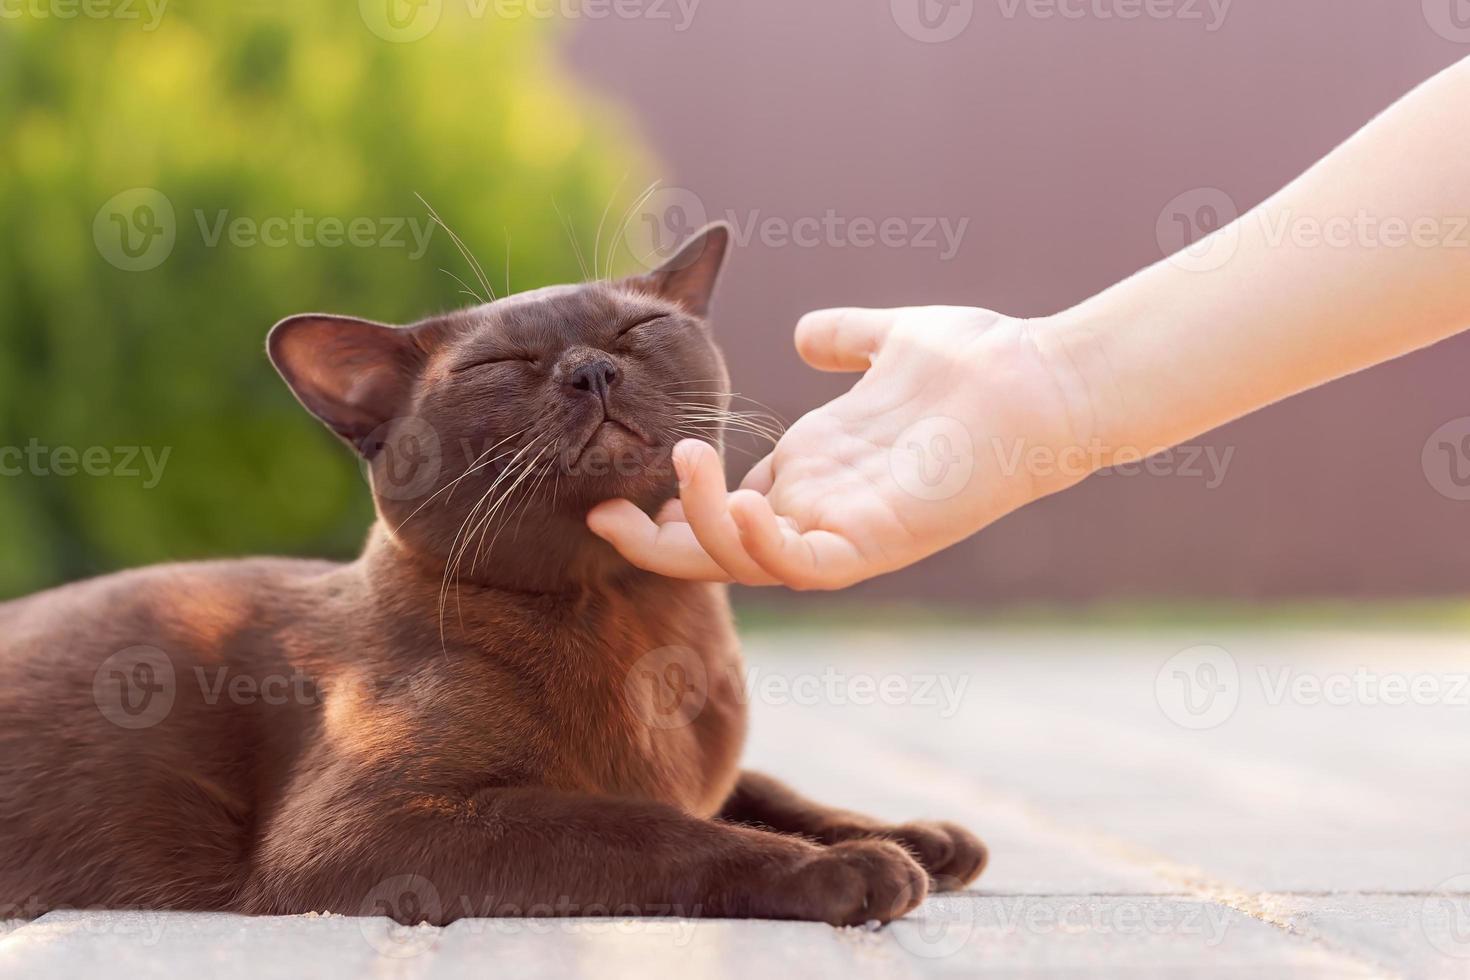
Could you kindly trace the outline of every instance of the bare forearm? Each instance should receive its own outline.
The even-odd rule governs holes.
[[[633,563],[671,576],[836,589],[918,561],[1036,498],[1070,487],[1096,468],[1149,455],[1308,388],[1433,343],[1470,324],[1470,66],[1468,59],[1418,88],[1271,199],[1194,247],[1057,316],[1021,321],[986,310],[945,307],[814,311],[797,328],[797,349],[817,369],[866,372],[857,388],[799,419],[734,495],[727,496],[717,456],[710,447],[683,447],[685,467],[703,475],[681,482],[681,507],[656,523],[628,501],[602,505],[588,520]],[[947,461],[937,471],[924,468],[934,456]]]
[[[1173,445],[1292,394],[1438,341],[1470,326],[1470,75],[1467,59],[1419,87],[1274,197],[1193,248],[1190,256],[1162,261],[1056,318],[1046,337],[1082,375],[1094,415],[1089,433],[1107,453],[1142,452]]]

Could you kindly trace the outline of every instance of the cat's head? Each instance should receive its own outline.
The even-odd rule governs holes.
[[[339,316],[308,314],[284,319],[268,335],[269,357],[304,406],[359,454],[369,475],[380,520],[399,543],[459,580],[529,590],[555,587],[616,565],[610,550],[584,527],[586,511],[602,500],[624,496],[651,513],[678,492],[670,452],[677,441],[694,435],[720,445],[729,387],[724,361],[705,318],[730,237],[724,224],[701,230],[661,268],[635,278],[542,288],[399,327]]]

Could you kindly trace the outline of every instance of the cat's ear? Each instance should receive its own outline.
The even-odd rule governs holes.
[[[695,316],[703,317],[707,315],[716,283],[727,253],[730,240],[730,228],[725,222],[717,222],[706,226],[692,236],[673,257],[652,272],[626,280],[626,284],[633,288],[649,292],[676,303]]]
[[[274,326],[267,339],[268,356],[298,399],[308,410],[365,457],[371,458],[378,450],[369,437],[407,409],[414,384],[423,367],[426,356],[411,328],[399,328],[352,318],[307,313],[285,319]]]

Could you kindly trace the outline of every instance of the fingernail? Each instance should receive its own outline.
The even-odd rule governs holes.
[[[688,468],[689,464],[680,453],[676,452],[673,455],[673,464],[676,472],[676,476],[680,487],[684,487],[687,483],[689,478]]]

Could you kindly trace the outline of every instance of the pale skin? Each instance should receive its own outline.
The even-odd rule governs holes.
[[[1442,340],[1470,326],[1470,71],[1468,58],[1419,86],[1273,197],[1201,242],[1058,315],[1024,320],[977,308],[835,309],[809,313],[796,327],[799,355],[818,370],[864,372],[851,391],[799,419],[732,494],[714,448],[691,439],[675,448],[681,496],[652,519],[626,501],[605,501],[588,514],[588,525],[637,566],[674,577],[833,590],[907,566],[968,537],[1022,505],[1080,482],[1098,469],[1161,451],[1281,399]],[[935,500],[903,476],[903,461],[916,432],[929,433],[963,431],[969,474],[962,487]]]

